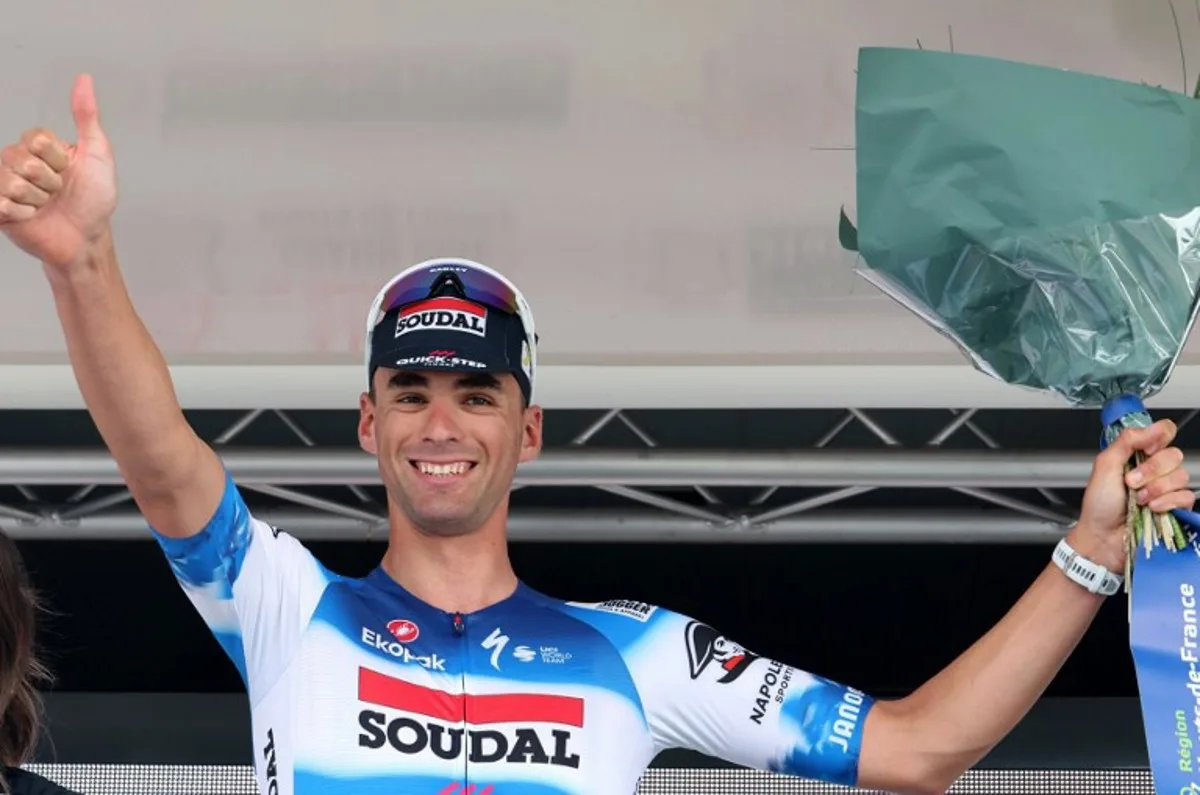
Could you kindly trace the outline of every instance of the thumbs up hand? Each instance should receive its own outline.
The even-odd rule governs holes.
[[[62,141],[51,131],[38,128],[26,130],[19,142],[0,151],[0,229],[21,249],[53,268],[67,269],[85,260],[90,246],[105,238],[117,201],[115,165],[110,145],[101,127],[91,76],[81,75],[76,80],[72,94],[72,106],[77,138],[74,144]]]

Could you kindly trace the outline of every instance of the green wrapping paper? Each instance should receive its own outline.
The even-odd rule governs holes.
[[[1163,89],[981,57],[898,49],[865,49],[860,52],[856,122],[858,230],[842,213],[842,244],[861,253],[861,273],[955,342],[982,371],[1006,383],[1056,394],[1073,406],[1101,407],[1102,446],[1127,427],[1143,427],[1151,421],[1142,401],[1165,386],[1195,320],[1200,279],[1200,168],[1197,101]],[[1129,498],[1127,520],[1130,637],[1155,792],[1200,792],[1200,645],[1196,627],[1200,514],[1182,509],[1155,515]]]
[[[860,273],[954,341],[980,370],[1009,384],[1055,393],[1073,405],[1098,406],[1123,393],[1149,397],[1166,383],[1196,315],[1200,265],[1200,102],[1160,88],[983,57],[910,49],[866,48],[860,51],[856,113],[858,229],[842,214],[842,245],[861,254]]]

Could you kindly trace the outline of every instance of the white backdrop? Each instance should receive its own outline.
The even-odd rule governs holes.
[[[124,266],[139,309],[177,370],[188,405],[352,406],[362,381],[357,369],[364,311],[381,282],[411,263],[440,254],[476,257],[517,279],[531,300],[543,338],[543,399],[550,405],[1010,405],[1041,402],[971,372],[951,345],[857,277],[835,237],[838,209],[853,206],[853,70],[860,45],[916,45],[957,49],[1181,88],[1184,79],[1169,6],[1148,0],[664,0],[634,2],[325,0],[108,0],[11,3],[0,26],[0,137],[43,123],[70,134],[69,88],[77,70],[95,74],[105,126],[117,147],[122,193],[117,227]],[[12,248],[0,248],[0,406],[77,404],[56,319],[39,267]],[[1193,3],[1176,0],[1193,83],[1200,64],[1200,23]],[[1166,396],[1175,404],[1200,402],[1200,376],[1183,367]],[[757,391],[731,395],[729,375]],[[931,394],[929,379],[966,393]]]

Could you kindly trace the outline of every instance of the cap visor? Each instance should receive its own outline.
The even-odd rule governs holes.
[[[372,357],[372,366],[401,370],[455,372],[508,372],[514,369],[504,356],[497,355],[496,346],[484,340],[458,340],[452,346],[435,346],[428,343],[400,345],[380,352]]]

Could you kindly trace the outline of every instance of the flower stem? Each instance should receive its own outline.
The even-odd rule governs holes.
[[[1127,493],[1127,512],[1125,542],[1127,553],[1125,564],[1125,592],[1131,595],[1133,560],[1140,547],[1148,558],[1156,546],[1162,546],[1171,552],[1178,552],[1187,545],[1188,539],[1178,521],[1172,513],[1155,513],[1147,506],[1138,506],[1134,490],[1130,489]],[[1126,473],[1145,462],[1145,454],[1138,450],[1125,467]],[[1132,614],[1132,601],[1130,597],[1128,607],[1130,621]]]

